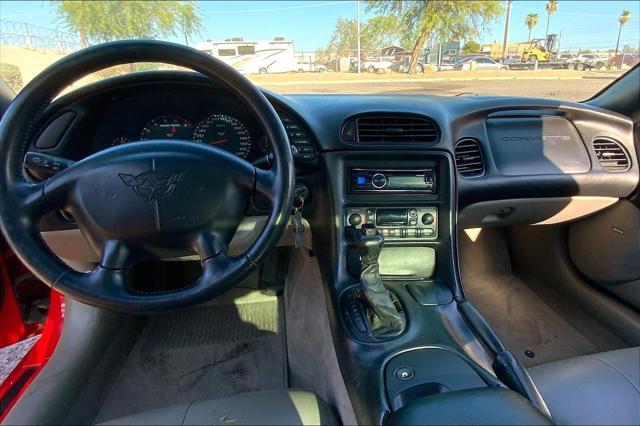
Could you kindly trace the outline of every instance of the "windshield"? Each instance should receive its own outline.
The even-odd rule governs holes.
[[[585,2],[556,0],[542,1],[326,1],[214,1],[3,1],[0,10],[0,78],[16,92],[51,63],[83,47],[120,39],[159,39],[189,45],[229,64],[260,86],[281,93],[359,93],[463,95],[506,95],[554,98],[577,101],[589,98],[639,62],[640,30],[640,1]],[[80,85],[123,73],[172,68],[161,64],[136,64],[112,68],[87,77]]]

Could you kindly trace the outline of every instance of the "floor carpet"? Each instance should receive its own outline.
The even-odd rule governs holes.
[[[95,422],[98,422],[152,409],[177,404],[228,396],[234,394],[286,387],[286,355],[282,301],[280,297],[264,295],[257,290],[238,288],[205,305],[169,314],[150,316],[139,338],[125,362]]]
[[[526,367],[587,354],[623,348],[625,344],[607,329],[570,301],[548,291],[529,277],[518,275],[517,271],[512,271],[506,239],[501,229],[483,229],[473,242],[464,232],[459,237],[460,262],[465,294],[489,322],[506,345]]]

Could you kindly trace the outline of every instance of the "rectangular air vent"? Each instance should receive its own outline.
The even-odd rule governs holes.
[[[347,121],[343,127],[342,132],[342,140],[346,142],[369,143],[383,144],[388,143],[432,143],[437,141],[439,134],[436,124],[431,120],[426,118],[403,115],[388,116],[378,115],[372,115],[370,116],[363,116]]]
[[[616,141],[609,139],[600,138],[593,140],[592,144],[597,158],[598,158],[600,164],[605,170],[613,172],[622,172],[627,171],[630,167],[630,160],[624,148]]]
[[[474,139],[466,138],[460,140],[456,143],[454,152],[456,168],[459,174],[465,177],[478,177],[483,175],[485,171],[484,163],[481,150],[478,141]]]

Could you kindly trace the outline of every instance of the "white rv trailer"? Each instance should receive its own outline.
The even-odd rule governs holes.
[[[260,40],[252,41],[235,38],[222,41],[214,41],[208,40],[195,45],[196,49],[206,52],[232,66],[240,72],[244,74],[269,73],[280,73],[297,71],[298,66],[294,52],[293,41],[288,41],[278,37],[272,41],[268,40]]]

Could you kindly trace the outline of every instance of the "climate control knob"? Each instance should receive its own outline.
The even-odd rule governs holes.
[[[357,226],[361,224],[362,222],[362,218],[360,214],[354,213],[350,215],[348,219],[349,224],[353,226]]]
[[[371,182],[372,186],[378,189],[385,187],[388,181],[386,176],[384,174],[380,173],[375,173],[371,178]]]
[[[424,213],[421,218],[421,222],[425,225],[429,225],[433,223],[434,223],[435,218],[434,217],[431,213]]]

